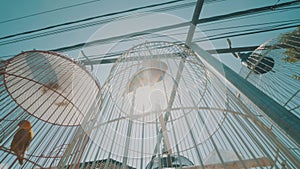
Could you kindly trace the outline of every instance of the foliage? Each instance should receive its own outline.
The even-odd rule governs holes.
[[[297,30],[292,31],[281,36],[279,40],[281,44],[279,45],[286,49],[284,53],[287,56],[281,59],[283,60],[290,63],[295,63],[299,61],[300,61],[300,26],[295,29]]]
[[[300,76],[298,75],[292,75],[291,77],[295,79],[300,81]]]

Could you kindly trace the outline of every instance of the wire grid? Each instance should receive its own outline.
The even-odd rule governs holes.
[[[291,168],[299,167],[299,157],[286,148],[267,127],[265,122],[257,116],[258,112],[254,109],[250,109],[245,101],[238,98],[212,70],[208,69],[194,53],[186,47],[167,42],[146,42],[130,49],[122,55],[114,65],[107,82],[102,89],[102,106],[98,114],[78,135],[78,139],[73,141],[78,149],[71,150],[59,167],[68,165],[73,167],[86,168],[85,162],[90,160],[89,167],[94,168],[99,160],[113,160],[122,163],[121,168],[131,167],[136,168],[145,168],[150,163],[156,163],[158,168],[171,167],[200,168],[215,167],[224,168],[228,167],[245,168],[281,168],[285,165]],[[128,92],[128,87],[138,72],[144,69],[143,64],[147,60],[156,60],[167,64],[168,68],[162,80],[151,85],[141,86],[133,92]],[[192,162],[193,166],[188,166],[182,161],[176,164],[172,163],[168,166],[162,164],[160,160],[166,155],[166,150],[169,156],[186,158]],[[287,136],[281,135],[284,140],[288,140]],[[149,97],[140,94],[148,93]],[[103,168],[108,167],[108,163]],[[78,154],[74,152],[83,152]]]
[[[0,138],[0,163],[9,168],[44,168],[53,166],[57,166],[57,164],[67,148],[77,130],[80,126],[92,105],[95,98],[95,93],[100,91],[100,87],[91,74],[85,70],[85,68],[74,61],[58,53],[45,51],[28,51],[20,54],[5,62],[1,67],[0,104],[1,133]],[[25,156],[24,164],[22,166],[18,164],[15,155],[10,149],[10,144],[17,128],[17,124],[24,119],[31,121],[33,131],[35,135]]]

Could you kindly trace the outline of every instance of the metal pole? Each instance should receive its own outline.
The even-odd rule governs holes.
[[[207,62],[219,73],[229,82],[242,94],[258,107],[261,110],[281,129],[291,138],[292,138],[294,142],[300,145],[300,120],[299,118],[272,99],[243,78],[228,67],[221,63],[208,53],[199,47],[197,44],[193,43],[190,48],[198,54]]]
[[[186,41],[186,45],[190,44],[194,34],[196,25],[199,18],[200,14],[204,1],[205,0],[198,0],[194,11],[193,17],[191,22],[192,24],[190,27],[188,35]],[[181,58],[175,80],[176,80],[176,84],[173,86],[171,94],[170,99],[168,102],[168,108],[169,110],[172,106],[175,99],[176,94],[179,82],[182,72],[184,68],[184,65],[186,58]],[[159,145],[163,136],[163,129],[160,129],[158,138],[158,142],[156,144],[155,151],[154,149],[154,154],[151,161],[153,160],[158,150],[158,146],[156,145]],[[166,112],[163,120],[165,125],[168,122],[170,114],[170,112]],[[171,150],[168,150],[168,153],[171,153]],[[162,121],[160,119],[160,121],[162,125]]]
[[[193,16],[189,30],[186,40],[186,45],[189,46],[190,46],[195,32],[196,26],[198,22],[200,14],[201,11],[203,6],[204,0],[198,0],[196,6]]]

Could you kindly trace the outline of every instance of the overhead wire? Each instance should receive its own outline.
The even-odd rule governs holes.
[[[146,30],[146,31],[135,33],[137,34],[127,35],[127,36],[125,35],[121,37],[117,37],[106,39],[102,39],[91,42],[78,44],[66,47],[58,48],[54,50],[57,51],[67,51],[80,48],[86,45],[88,45],[87,46],[92,44],[93,45],[107,43],[114,42],[114,40],[119,40],[126,37],[126,38],[144,35],[151,33],[153,33],[153,30]],[[290,26],[278,28],[279,29],[271,29],[268,31],[272,31],[286,29],[296,27],[298,26],[297,22],[296,24]],[[222,37],[209,39],[210,40],[215,40],[220,39],[223,37],[221,36]],[[242,33],[238,35],[240,36],[241,36],[245,34]],[[251,33],[251,31],[249,34],[253,34],[257,33],[255,32]],[[228,38],[227,37],[229,36],[222,36]],[[239,36],[237,35],[235,35],[233,36]],[[268,30],[264,31],[267,32]],[[226,35],[226,33],[223,34]],[[246,34],[244,35],[247,35],[249,35],[247,34]]]
[[[293,28],[296,26],[294,25],[290,26],[290,25],[281,24],[281,25],[272,26],[275,28],[271,29],[267,29],[263,27],[255,29],[244,30],[246,31],[244,32],[240,32],[239,34],[229,35],[225,34],[227,33],[221,34],[219,34],[224,36],[217,37],[213,36],[209,36],[204,38],[197,38],[192,42],[201,42],[211,40],[225,39],[224,38],[237,36],[254,34],[266,32],[271,31],[279,30],[284,29]],[[97,62],[101,61],[101,63],[111,63],[117,59],[124,51],[119,51],[117,52],[107,53],[100,55],[102,54],[95,55],[93,55],[97,57],[91,58],[90,58],[90,62]],[[173,42],[180,45],[182,43],[179,41],[177,42]],[[246,49],[244,50],[250,50],[248,49],[244,48]],[[129,39],[129,41],[131,40],[133,39]],[[80,58],[77,59],[81,60]],[[92,56],[87,56],[90,57],[91,57]],[[270,27],[272,27],[271,25]]]
[[[78,20],[74,21],[71,21],[59,24],[49,26],[42,28],[37,29],[23,32],[9,35],[2,37],[0,37],[0,40],[10,38],[17,36],[33,33],[43,31],[49,29],[58,28],[56,27],[66,26],[72,24],[81,23],[79,22],[84,22],[100,18],[116,15],[132,12],[137,11],[143,9],[151,8],[159,6],[171,4],[183,1],[186,1],[184,0],[172,0],[174,1],[169,1],[167,2],[154,4],[140,7],[133,8],[126,10],[115,12],[110,13],[96,16],[91,17]]]
[[[198,32],[204,33],[212,31],[218,31],[230,29],[241,28],[247,28],[255,26],[263,26],[270,25],[267,27],[259,27],[251,29],[248,29],[240,31],[228,32],[225,34],[219,34],[211,35],[211,37],[217,36],[220,35],[224,35],[232,33],[238,33],[260,30],[265,29],[274,28],[272,27],[286,26],[299,23],[300,19],[293,19],[289,20],[285,20],[274,22],[267,22],[256,24],[258,23],[246,24],[237,26],[233,26],[223,27],[212,29],[196,30],[196,33],[200,33]],[[119,55],[125,51],[120,51],[118,52],[110,53],[106,53],[104,57],[100,57],[103,58]],[[151,39],[163,37],[166,35],[157,34],[153,34],[149,37],[147,37],[147,39]],[[181,32],[179,33],[173,33],[167,35],[169,36],[185,35],[187,33],[185,32]],[[140,37],[133,37],[129,39],[125,39],[121,42],[123,42],[136,40]],[[97,60],[101,54],[97,54],[95,55],[89,55],[88,57],[92,60],[94,56],[97,56]],[[112,42],[108,42],[105,44],[114,43]],[[186,28],[182,28],[180,29],[184,29]]]
[[[0,24],[4,24],[5,23],[19,20],[32,17],[34,16],[38,16],[44,14],[58,11],[67,9],[75,7],[84,5],[100,1],[102,0],[93,0],[91,1],[85,2],[72,5],[62,7],[58,8],[45,11],[41,12],[39,12],[23,16],[22,17],[18,17],[6,20],[0,21]],[[223,0],[209,0],[205,2],[218,1],[225,1]]]
[[[80,25],[76,25],[65,28],[60,28],[55,30],[51,30],[46,32],[42,32],[37,34],[30,35],[12,39],[7,40],[0,42],[0,46],[27,40],[31,40],[32,39],[51,35],[73,30],[85,28],[93,26],[110,22],[114,20],[117,20],[128,19],[123,17],[125,16],[115,16],[117,17],[105,19],[103,20],[86,23]],[[188,2],[190,3],[181,4],[169,7],[165,7],[157,9],[146,11],[149,12],[159,12],[157,11],[164,12],[174,10],[182,8],[190,7],[195,5],[195,2]],[[217,1],[215,0],[211,0],[213,1],[209,1],[206,3]],[[5,39],[8,39],[6,38],[2,37]],[[219,1],[221,0],[217,0]],[[0,39],[1,41],[1,37]]]
[[[296,25],[299,24],[299,20],[295,22],[291,22],[280,24],[267,26],[263,25],[262,27],[247,29],[241,30],[236,30],[224,33],[215,34],[210,36],[211,37],[215,37],[226,34],[230,34],[228,35],[235,33],[240,33],[253,31],[262,30],[269,30],[273,28],[285,26],[295,25],[296,23]],[[261,23],[260,25],[262,25]]]
[[[197,38],[192,42],[201,42],[217,40],[222,39],[235,37],[240,36],[250,35],[255,34],[261,33],[274,31],[287,29],[294,28],[298,26],[300,26],[300,24],[294,24],[296,25],[287,26],[276,28],[265,30],[260,30],[249,32],[244,33],[242,32],[238,34],[231,35],[221,34],[219,34],[224,36],[222,36],[217,37],[211,36],[204,38]],[[111,63],[116,60],[117,57],[115,56],[119,56],[125,51],[119,51],[121,52],[108,53],[100,55],[102,54],[97,55],[100,56],[101,59],[105,59],[100,63]],[[81,43],[76,45],[58,48],[56,49],[52,49],[49,51],[65,52],[75,50],[81,48],[85,45],[85,43]],[[1,59],[2,57],[5,61],[5,58],[9,58],[15,55],[7,55],[5,56],[0,56]],[[179,42],[175,42],[173,43],[180,44],[180,42]],[[245,50],[248,51],[248,50],[249,49]],[[231,50],[230,53],[232,52]],[[94,56],[96,56],[95,54]]]
[[[81,44],[74,45],[60,48],[56,49],[53,50],[58,51],[65,51],[65,50],[67,51],[80,48],[81,47],[84,45],[85,45],[85,43],[81,43]],[[216,19],[216,18],[219,18],[217,17],[212,17],[210,18],[204,18],[203,20],[217,21],[221,22],[224,20],[222,19]],[[103,20],[105,21],[101,20],[103,21],[96,21],[98,22],[93,24],[99,24],[99,22],[108,22],[111,20],[109,19],[105,20],[107,21]],[[38,36],[37,37],[44,36],[48,35],[45,33],[46,34],[42,34]],[[66,32],[68,29],[68,31],[73,29],[73,27],[66,29]],[[249,14],[247,14],[249,15],[245,15],[249,17],[254,16]],[[81,25],[83,27],[88,26],[90,25]],[[237,17],[236,16],[232,16],[233,19]],[[138,36],[138,34],[134,35],[132,36]],[[215,20],[211,18],[215,18],[215,19],[217,20]],[[32,37],[31,38],[31,39],[34,38],[36,37]],[[214,2],[216,1],[212,1],[210,2]],[[292,4],[294,3],[290,3],[288,4]],[[208,23],[210,22],[206,23],[206,24],[210,24]],[[74,26],[75,28],[74,29],[77,27],[75,26]],[[201,21],[201,19],[198,20]],[[20,41],[22,40],[20,39],[19,39]],[[157,10],[156,8],[155,10]],[[269,11],[268,9],[267,11]],[[226,15],[228,15],[227,13]],[[184,23],[183,25],[185,25]],[[1,42],[0,44],[1,46]]]
[[[79,3],[71,5],[58,8],[54,9],[41,12],[31,14],[20,17],[18,17],[2,21],[0,21],[0,24],[2,24],[10,22],[19,20],[31,17],[40,15],[44,14],[58,11],[71,8],[80,6],[96,2],[100,1],[102,0],[91,0],[93,1],[82,2],[84,3]]]
[[[227,33],[211,35],[205,38],[197,38],[193,41],[198,42],[202,42],[210,40],[216,40],[224,38],[228,38],[233,37],[247,35],[255,34],[264,32],[273,31],[292,28],[297,26],[299,22],[299,19],[292,19],[292,20],[271,22],[267,22],[258,24],[257,23],[234,26],[218,28],[214,29],[215,31],[218,30],[224,30],[237,28],[248,27],[263,25],[269,25],[270,28],[278,27],[280,28],[265,30],[260,30],[264,28],[265,27],[258,27],[254,29],[250,29],[241,31],[239,31],[239,34],[231,34],[227,32]],[[75,50],[83,47],[87,43],[81,43],[75,45],[69,46],[53,49],[50,50],[52,51],[65,52]],[[99,43],[103,44],[103,43],[107,44],[115,42],[118,38],[114,39],[116,40],[108,40],[103,39],[97,42],[99,45]],[[142,34],[136,34],[124,41],[128,41],[133,40],[136,38]],[[104,56],[109,57],[111,57],[116,56],[121,54],[119,53],[110,53]],[[200,30],[200,31],[205,33],[210,31],[210,29],[205,29],[207,30]],[[153,39],[158,37],[162,35],[153,35]],[[6,58],[14,55],[8,55],[6,56],[2,56],[2,58]],[[178,35],[181,33],[175,33],[171,35]],[[182,33],[180,34],[184,34],[186,33]],[[276,24],[277,22],[277,25],[273,25]],[[284,23],[286,24],[281,24]],[[251,31],[253,32],[248,32]]]
[[[215,37],[211,36],[213,37],[208,37],[204,39],[197,39],[193,42],[200,42],[210,40],[216,40],[221,39],[230,38],[238,36],[242,36],[254,34],[261,33],[269,32],[274,31],[286,29],[293,28],[300,26],[300,24],[298,23],[293,25],[281,27],[268,29],[264,30],[253,31],[251,32],[241,33],[230,35],[226,35],[224,34],[223,36]]]
[[[106,23],[111,21],[114,19],[119,19],[122,17],[118,17],[97,21],[96,21],[89,23],[85,23],[81,25],[77,25],[65,28],[61,28],[61,29],[44,32],[37,34],[27,36],[0,42],[0,45],[5,45],[31,39],[61,33],[67,31],[72,31],[72,30],[84,28],[97,25],[100,24]],[[235,18],[244,16],[247,14],[252,13],[256,14],[258,12],[262,12],[262,8],[264,10],[270,11],[271,5],[267,7],[259,8],[255,8],[255,10],[250,10],[234,12],[232,13],[219,16],[215,16],[207,18],[200,19],[198,23],[203,23],[207,24],[213,21],[221,21],[224,19],[231,19],[229,18],[235,19]],[[290,2],[290,3],[279,4],[281,5],[279,6],[290,5],[295,4]],[[184,6],[180,6],[182,7],[191,6],[190,2],[186,4],[180,4]],[[164,9],[165,10],[170,10],[173,8],[168,7]],[[178,9],[180,7],[176,5],[174,9]],[[156,10],[163,11],[163,9],[153,9]],[[154,10],[150,10],[150,12],[152,11]],[[125,19],[127,18],[122,18]]]
[[[203,24],[211,24],[211,21],[215,21],[217,17],[220,22],[220,23],[227,22],[231,20],[234,20],[243,18],[243,19],[252,17],[259,16],[276,13],[280,11],[286,11],[290,10],[297,9],[299,8],[298,4],[300,4],[300,1],[291,1],[289,2],[283,3],[275,5],[271,5],[262,7],[249,9],[240,11],[233,12],[228,14],[226,14],[219,16],[215,16],[208,18],[199,19],[198,24],[200,23]],[[295,7],[295,6],[298,8],[286,8],[290,6]]]

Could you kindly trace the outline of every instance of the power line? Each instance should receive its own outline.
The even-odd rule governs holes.
[[[295,24],[297,25],[287,26],[283,26],[271,29],[265,30],[253,30],[250,32],[242,32],[238,34],[232,35],[226,35],[226,33],[222,34],[225,36],[213,37],[213,36],[205,38],[199,38],[194,40],[193,42],[202,42],[211,40],[215,40],[227,38],[237,36],[241,36],[255,34],[267,32],[280,30],[285,29],[293,28],[299,26],[299,24]],[[98,55],[98,57],[93,59],[94,58],[89,59],[95,62],[99,62],[99,58],[103,63],[112,63],[110,62],[115,60],[117,59],[113,57],[117,57],[121,55],[124,51],[120,51],[112,53],[107,53],[101,56],[102,55]],[[234,52],[249,51],[254,50],[254,47],[243,47],[239,48],[233,49],[237,51]],[[218,49],[217,52],[224,53],[231,53],[232,51],[224,49]],[[61,52],[64,51],[69,51],[69,49],[65,48],[62,48],[58,49],[53,50],[55,51]],[[180,45],[184,43],[181,42],[180,41],[176,42],[173,42]],[[208,52],[213,53],[214,53],[213,49]]]
[[[201,42],[211,40],[216,40],[221,39],[230,38],[238,36],[242,36],[254,34],[267,32],[281,30],[285,29],[294,28],[300,26],[300,25],[298,22],[297,24],[288,26],[281,27],[275,28],[264,30],[253,31],[251,32],[241,33],[230,35],[225,35],[224,33],[224,36],[215,37],[211,36],[213,37],[208,37],[204,39],[197,39],[193,42]]]
[[[187,26],[189,25],[189,22],[185,22],[185,23],[178,24],[164,27],[160,27],[159,29],[151,29],[140,32],[137,32],[132,34],[119,36],[105,39],[97,40],[90,42],[86,43],[82,43],[70,46],[55,49],[55,51],[67,51],[71,49],[73,49],[71,50],[81,48],[84,46],[93,45],[101,43],[106,43],[121,39],[130,38],[132,37],[144,35],[156,32],[180,27]],[[274,30],[286,29],[298,26],[298,24],[290,26],[267,30],[264,31],[266,32]],[[212,38],[208,40],[215,40],[220,39],[223,37],[218,38],[216,37]],[[248,34],[242,33],[241,32],[240,36],[245,35],[252,34],[250,33],[246,33]],[[228,38],[228,36],[224,36],[223,38]],[[261,31],[257,31],[258,33]],[[236,36],[238,35],[234,35],[232,36]]]
[[[85,43],[81,43],[74,45],[69,46],[56,49],[53,50],[56,51],[68,51],[71,49],[77,49],[82,47],[86,45],[87,46],[92,46],[100,44],[112,42],[116,40],[125,39],[140,36],[149,34],[161,31],[166,30],[172,29],[180,27],[187,26],[191,23],[188,22],[185,22],[177,24],[161,27],[152,29],[150,29],[138,32],[127,34],[119,36],[112,37],[104,39],[101,39]]]
[[[85,5],[91,3],[97,2],[101,0],[93,0],[91,1],[85,2],[72,5],[68,6],[66,6],[50,10],[45,11],[32,14],[28,15],[27,15],[20,17],[15,18],[2,21],[0,21],[0,25],[1,24],[5,23],[19,20],[31,17],[40,15],[53,12],[66,9],[75,7]]]
[[[60,33],[67,31],[84,28],[92,26],[109,22],[117,18],[120,18],[120,16],[118,17],[112,18],[83,24],[79,25],[77,25],[65,28],[61,28],[57,30],[54,30],[37,34],[27,36],[9,40],[0,42],[0,45],[4,45],[18,42],[31,39]],[[272,10],[269,10],[275,8],[273,4],[273,6],[269,6],[265,7],[252,9],[244,11],[240,11],[227,14],[223,15],[215,16],[198,20],[199,23],[204,23],[206,24],[215,21],[220,21],[222,20],[235,18],[254,14],[265,12],[269,12]],[[282,7],[287,5],[291,5],[295,3],[297,1],[285,3],[277,5],[276,4],[276,8]],[[154,9],[162,11],[163,9],[168,10],[172,9],[172,7],[165,7],[167,8],[159,9]],[[184,8],[186,4],[187,6],[192,5],[188,3],[185,4],[181,4]],[[177,5],[175,9],[179,8]]]
[[[236,33],[240,32],[241,33],[245,32],[254,31],[270,28],[288,26],[299,23],[300,19],[292,19],[292,20],[276,22],[266,22],[258,24],[254,23],[252,24],[238,25],[240,26],[223,27],[214,29],[212,30],[214,31],[219,30],[217,31],[231,29],[236,28],[249,27],[256,26],[260,26],[271,25],[267,27],[261,27],[253,29],[248,29],[236,32],[228,32],[220,34],[211,35],[210,38],[219,36],[220,35],[227,35],[232,33]],[[120,52],[112,53],[106,53],[105,56],[101,57],[102,59],[108,57],[119,55],[125,51],[118,51]],[[149,37],[146,38],[150,40],[150,39],[163,37],[166,35],[154,34]],[[122,42],[138,40],[138,37],[133,37],[131,38],[130,38],[122,40]],[[168,34],[168,36],[185,35],[186,35],[186,32],[182,33],[178,33]],[[100,58],[98,57],[105,54],[98,54],[94,55],[89,55],[88,57],[93,60],[93,56],[97,56],[96,60],[97,59]],[[203,32],[205,33],[211,31],[212,29],[206,29],[208,30],[196,31],[197,32]],[[107,44],[109,44],[109,42],[104,43]],[[278,24],[279,23],[285,23],[283,24]],[[277,25],[273,25],[276,23]],[[178,44],[180,44],[179,41]]]
[[[255,25],[265,25],[277,23],[284,23],[286,24],[281,24],[273,25],[269,26],[272,28],[282,26],[279,28],[261,31],[258,29],[267,29],[263,27],[253,29],[241,30],[243,31],[228,32],[221,34],[217,34],[206,37],[209,39],[195,39],[196,42],[200,42],[208,40],[216,40],[224,38],[232,37],[237,36],[248,35],[263,32],[273,31],[275,30],[286,29],[298,26],[299,20],[300,19],[294,19],[292,20],[276,22],[269,22],[258,24],[255,23],[251,25],[249,24],[237,26],[232,26],[231,28],[241,27],[249,27]],[[189,25],[189,22],[181,23],[180,24],[163,27],[155,29],[150,29],[145,31],[139,32],[132,34],[125,35],[103,39],[98,40],[86,43],[81,43],[74,45],[59,48],[55,49],[52,49],[52,51],[57,51],[61,52],[73,50],[81,48],[86,45],[97,45],[107,43],[105,44],[110,43],[120,39],[125,39],[129,38],[131,39],[138,36],[145,35],[156,32],[180,27],[187,26]],[[231,27],[225,27],[223,28],[218,28],[219,30],[226,29],[231,29],[229,28]],[[229,35],[232,33],[237,33],[239,32],[240,34]],[[203,30],[203,32],[208,31],[210,30]],[[286,27],[281,27],[284,26]],[[253,32],[248,32],[251,31]]]
[[[82,43],[74,45],[64,47],[56,49],[53,50],[58,51],[68,51],[80,48],[84,46],[85,45],[93,45],[101,43],[108,43],[113,41],[116,40],[124,38],[134,37],[147,34],[170,29],[187,26],[189,25],[189,22],[185,22],[187,23],[182,23],[177,25],[173,25],[156,29],[152,29],[141,32],[137,32],[133,34],[116,37],[110,37],[112,38],[98,40],[90,43]],[[199,20],[199,21],[204,20],[211,21],[209,22],[216,21],[220,21],[219,17],[213,17],[209,18],[204,18]],[[230,35],[230,36],[227,34],[228,35],[224,37],[239,36],[250,34],[254,34],[252,33],[245,33],[245,32],[238,35]],[[219,37],[211,37],[209,38],[213,38],[209,40],[211,40],[221,39],[223,37],[221,36]],[[230,17],[238,17],[234,15],[233,15]],[[224,19],[221,14],[220,18]],[[252,13],[248,12],[248,16],[249,15]],[[229,19],[228,14],[224,14],[227,15],[227,19],[228,17]],[[295,25],[291,26],[289,27],[295,27]],[[286,28],[279,28],[282,29],[288,29]],[[201,40],[197,39],[200,41],[203,41],[203,39]],[[210,19],[213,18],[215,19]],[[268,9],[267,11],[269,11]],[[233,12],[232,14],[234,14]],[[243,16],[245,16],[244,14]],[[279,30],[278,28],[277,30]],[[216,36],[215,34],[214,36]],[[236,15],[236,12],[235,13]]]
[[[232,31],[224,33],[217,34],[209,36],[210,38],[214,37],[218,37],[218,36],[226,34],[227,35],[229,35],[235,33],[235,34],[237,33],[241,33],[253,31],[265,30],[269,30],[274,28],[287,26],[291,26],[293,27],[295,25],[299,24],[299,19],[298,21],[290,22],[281,24],[266,26],[265,25],[268,24],[269,23],[261,24],[259,25],[263,25],[263,27],[254,28],[243,30],[236,31]],[[249,27],[252,25],[248,25]]]
[[[294,28],[300,26],[300,24],[296,24],[296,25],[287,26],[270,29],[266,30],[262,30],[249,32],[230,35],[222,34],[225,36],[216,37],[210,36],[212,37],[204,38],[200,39],[200,38],[194,40],[193,42],[202,42],[210,40],[215,40],[229,38],[238,36],[242,36],[254,34],[267,32],[281,30],[285,29]],[[80,48],[81,48],[89,43],[82,43],[74,45],[60,48],[49,50],[51,51],[64,52],[74,50]],[[235,52],[240,51],[238,52],[245,51],[250,51],[255,48],[252,45],[251,47],[247,47],[237,48],[236,51]],[[121,50],[121,52],[105,54],[102,58],[109,57],[118,56],[123,53],[122,52]],[[103,63],[112,63],[114,62],[111,62],[116,60],[116,58],[107,58],[109,59],[104,59],[100,62]],[[230,51],[225,49],[217,49],[216,51],[223,53],[231,53],[233,52],[231,51],[236,49],[232,48]],[[89,42],[93,44],[90,44],[91,45],[95,45],[95,43],[105,43],[105,40],[112,40],[110,39],[104,39],[104,42],[98,41]],[[2,56],[2,58],[7,58],[15,55],[9,55],[7,56]],[[214,50],[211,50],[210,53],[214,53]],[[174,42],[179,44],[182,42]],[[135,37],[134,35],[130,37]]]
[[[257,17],[255,18],[268,15],[272,15],[276,13],[288,12],[295,9],[299,9],[300,7],[300,6],[296,6],[298,7],[284,8],[277,9],[273,11],[268,10],[264,12],[256,13],[249,15],[240,16],[234,17],[231,18],[218,21],[218,23],[224,23],[230,21],[234,21],[242,19],[247,19]],[[202,24],[208,25],[215,24],[214,22],[210,22],[208,23],[204,23]]]
[[[21,37],[7,40],[0,43],[0,46],[18,42],[26,40],[28,40],[45,36],[56,34],[68,31],[68,32],[73,30],[85,28],[93,26],[110,22],[117,19],[125,19],[127,18],[122,18],[122,16],[119,16],[115,17],[101,20],[99,21],[95,21],[78,25],[76,25],[64,28],[60,28],[55,30],[51,30],[46,32],[43,32],[31,35]],[[169,7],[165,7],[157,9],[146,11],[149,12],[161,12],[171,10],[193,6],[195,5],[195,2],[190,2],[192,3],[188,3],[177,5],[176,5]],[[215,1],[217,0],[213,0],[211,2]]]
[[[238,36],[242,36],[254,34],[267,32],[285,29],[293,28],[299,26],[300,26],[300,24],[297,24],[297,25],[275,28],[267,30],[254,31],[250,32],[237,34],[233,35],[219,37],[211,38],[207,38],[199,40],[199,39],[192,42],[201,42],[211,40],[216,40],[221,39]],[[212,54],[219,53],[225,53],[240,52],[251,51],[255,50],[258,46],[250,46],[246,47],[241,47],[228,49],[224,49],[208,50],[206,51]],[[124,51],[120,51],[122,52],[113,53],[109,53],[107,54],[103,57],[101,57],[105,59],[96,60],[93,60],[92,63],[98,63],[105,64],[114,63],[118,58]],[[105,56],[111,57],[109,58],[105,58]],[[57,50],[55,51],[59,51],[61,50]],[[179,43],[181,43],[180,41]],[[114,58],[111,58],[112,57]]]
[[[161,6],[168,4],[170,4],[182,1],[187,1],[185,0],[175,0],[177,1],[172,1],[164,3],[157,4],[136,8],[135,8],[123,11],[106,14],[94,17],[84,19],[75,21],[68,22],[61,24],[54,25],[43,28],[38,29],[19,33],[5,36],[6,37],[0,37],[0,40],[6,39],[22,35],[30,34],[51,29],[58,27],[74,24],[91,20],[103,17],[106,17],[120,14],[124,13],[133,12],[139,10]],[[189,7],[195,5],[195,2],[192,2],[183,4],[177,5],[175,5],[170,7],[166,7],[158,9],[151,10],[146,12],[160,12],[164,11],[175,10],[181,8]],[[84,28],[96,25],[103,23],[107,23],[108,22],[96,21],[92,22],[81,25],[80,24],[78,28],[75,27],[77,26],[72,26],[72,30],[78,29],[80,28]],[[55,30],[48,35],[50,35],[63,32],[64,29],[68,31],[71,29],[69,28],[62,28],[57,31]],[[204,3],[209,3],[213,2],[224,1],[225,0],[209,0]],[[14,40],[14,41],[6,43],[5,41],[5,44],[13,43],[18,42],[23,40]],[[121,16],[109,19],[110,21],[114,19],[118,19],[122,17]],[[37,37],[42,37],[44,33],[40,33],[42,34],[37,35]],[[25,40],[32,39],[32,38],[25,37]],[[47,36],[47,35],[48,34],[44,35]],[[31,35],[34,36],[36,35]]]
[[[85,3],[80,3],[68,6],[66,6],[50,10],[45,11],[32,14],[23,16],[22,17],[18,17],[2,21],[0,21],[0,25],[1,24],[5,23],[19,20],[31,17],[40,15],[53,12],[66,9],[75,7],[85,5],[87,4],[97,2],[102,0],[91,0],[93,1],[83,2]],[[218,1],[225,1],[223,0],[209,0],[205,2]]]
[[[229,19],[235,17],[240,17],[245,16],[251,14],[255,14],[264,12],[269,11],[273,11],[277,9],[278,8],[284,7],[292,5],[299,3],[300,3],[300,1],[296,1],[298,0],[294,1],[278,4],[277,5],[273,5],[262,7],[250,9],[242,11],[239,11],[223,15],[219,16],[209,17],[211,18],[206,18],[198,20],[198,24],[203,23],[205,23],[218,20],[222,20]]]
[[[245,46],[247,47],[243,47],[229,48],[231,49],[227,48],[218,49],[206,50],[206,51],[211,54],[221,54],[237,52],[242,52],[253,51],[259,47],[260,46]],[[108,64],[116,62],[119,57],[123,52],[123,51],[119,52],[109,54],[110,56],[110,58],[98,59],[88,61],[86,60],[81,60],[81,62],[87,65],[102,64]]]
[[[40,37],[56,34],[68,31],[68,32],[73,30],[85,28],[97,25],[106,23],[119,19],[125,19],[127,18],[122,18],[122,16],[118,16],[116,17],[105,19],[103,19],[99,21],[95,21],[78,25],[76,25],[64,28],[60,28],[55,30],[51,30],[46,32],[36,33],[38,34],[29,35],[17,38],[7,40],[0,43],[0,46],[18,42],[26,40],[28,40]],[[153,10],[152,10],[146,12],[156,12],[160,11],[160,12],[164,11],[171,10],[193,6],[195,5],[195,2],[190,2],[192,3],[187,3],[179,5],[175,5],[171,7],[165,7]]]
[[[282,23],[284,24],[299,23],[300,21],[300,19],[290,19],[292,20],[287,20],[275,21],[271,22],[257,23],[248,24],[235,26],[222,27],[218,28],[210,28],[212,29],[203,30],[203,32],[206,32],[217,31],[231,29],[242,28],[246,27],[247,28],[255,26],[260,26],[276,24]]]
[[[84,22],[100,18],[116,15],[125,13],[132,12],[143,9],[156,7],[159,6],[171,4],[183,1],[186,1],[184,0],[172,0],[174,1],[170,1],[163,3],[154,4],[146,6],[134,8],[117,12],[110,13],[102,15],[91,17],[79,20],[67,22],[60,24],[58,24],[42,28],[29,31],[27,31],[19,33],[6,36],[0,38],[0,40],[14,37],[22,35],[29,34],[42,31],[49,29],[52,29],[57,27],[66,26],[72,24],[81,23],[79,22]]]

